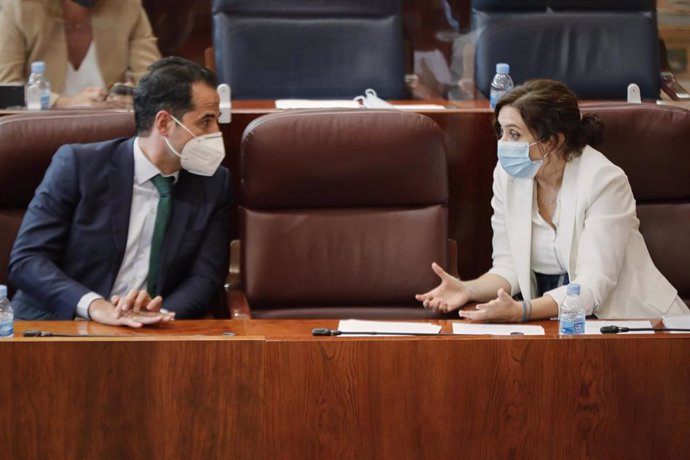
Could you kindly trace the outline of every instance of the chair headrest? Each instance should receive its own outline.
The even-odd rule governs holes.
[[[118,137],[128,137],[135,134],[134,118],[132,112],[100,111],[50,111],[7,116],[0,118],[0,206],[26,208],[52,157],[59,147],[65,144],[95,142]]]
[[[307,111],[272,114],[258,118],[247,127],[244,133],[241,147],[240,174],[242,202],[247,208],[291,207],[374,206],[422,205],[446,203],[448,194],[446,151],[444,137],[440,129],[432,119],[420,114],[390,110],[349,110]]]

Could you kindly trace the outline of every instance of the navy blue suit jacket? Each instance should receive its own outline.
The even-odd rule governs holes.
[[[122,262],[127,240],[134,176],[133,139],[117,139],[99,143],[67,145],[57,151],[27,210],[10,257],[9,278],[19,289],[12,301],[18,318],[33,319],[37,317],[60,319],[73,319],[79,298],[92,290],[108,299]],[[230,232],[231,192],[229,171],[221,166],[212,177],[194,175],[182,170],[173,189],[173,207],[162,250],[158,289],[164,300],[163,307],[176,313],[177,318],[202,317],[209,305],[216,303],[226,275]]]

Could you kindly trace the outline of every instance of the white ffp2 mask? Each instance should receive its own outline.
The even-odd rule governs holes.
[[[165,137],[164,140],[171,151],[181,158],[181,167],[191,173],[204,176],[212,176],[215,172],[225,156],[223,137],[221,132],[206,134],[200,136],[196,136],[185,126],[181,122],[171,115],[174,121],[193,136],[184,146],[180,153],[175,149]]]

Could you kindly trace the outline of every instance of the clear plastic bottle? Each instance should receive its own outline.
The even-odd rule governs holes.
[[[502,96],[514,88],[514,83],[509,73],[510,71],[510,66],[506,63],[496,63],[496,73],[493,78],[490,87],[490,106],[493,111],[496,105]]]
[[[14,315],[8,296],[7,285],[0,285],[0,337],[12,337],[14,333]]]
[[[570,283],[567,287],[567,296],[564,300],[559,309],[559,335],[580,335],[585,333],[585,320],[586,312],[580,294],[580,285],[577,283]]]
[[[31,73],[27,82],[26,95],[26,104],[28,110],[48,110],[50,107],[50,83],[46,80],[44,75],[45,69],[45,61],[36,61],[31,64]]]

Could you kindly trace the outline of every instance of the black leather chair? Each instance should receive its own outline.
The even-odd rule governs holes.
[[[511,76],[517,85],[531,78],[551,78],[565,82],[582,99],[626,100],[628,84],[635,83],[640,87],[642,98],[659,99],[662,82],[655,0],[473,0],[473,24],[476,35],[475,66],[475,85],[487,97],[496,62],[508,62],[511,67]]]
[[[400,4],[399,0],[262,0],[214,0],[212,6],[215,67],[220,81],[231,85],[233,98],[244,99],[310,98],[318,99],[351,98],[361,94],[368,88],[374,89],[380,97],[387,99],[403,99],[407,97],[404,72],[404,45]]]

